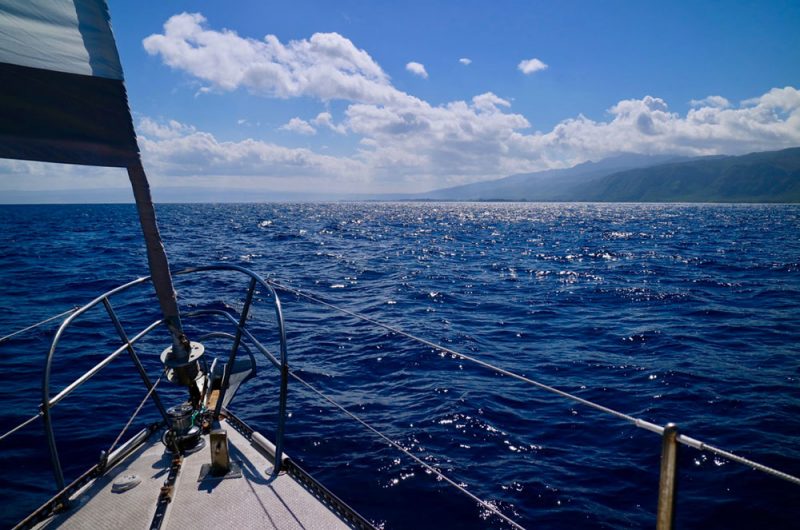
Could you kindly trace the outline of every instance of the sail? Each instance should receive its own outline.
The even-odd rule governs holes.
[[[122,71],[105,3],[92,0],[0,0],[0,95],[2,103],[0,126],[0,157],[66,163],[124,167],[138,160],[138,148],[128,106]]]
[[[176,354],[180,356],[177,346],[188,344],[182,334],[179,311],[166,256],[157,225],[148,182],[142,166],[123,79],[123,72],[110,24],[108,9],[104,0],[0,0],[0,157],[27,160],[127,168],[147,246],[148,261],[159,302],[173,337]]]

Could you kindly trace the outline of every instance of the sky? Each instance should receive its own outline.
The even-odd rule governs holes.
[[[212,201],[216,189],[327,194],[418,192],[526,172],[569,166],[622,153],[700,155],[743,153],[800,146],[800,2],[501,1],[391,1],[283,2],[257,0],[141,2],[108,0],[143,161],[157,197],[159,189],[201,190]],[[39,192],[70,188],[97,192],[128,187],[124,171],[13,161],[0,161],[0,190]]]

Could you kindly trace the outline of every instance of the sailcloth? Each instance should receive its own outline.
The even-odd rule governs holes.
[[[149,266],[159,302],[176,346],[183,340],[179,311],[166,256],[157,225],[149,187],[142,165],[125,89],[122,69],[110,24],[108,9],[104,0],[0,0],[0,157],[50,162],[127,168],[146,242]]]

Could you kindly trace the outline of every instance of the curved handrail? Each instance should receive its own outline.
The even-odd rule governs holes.
[[[51,406],[49,391],[52,362],[56,348],[64,332],[74,320],[101,302],[103,299],[148,281],[151,277],[147,276],[139,278],[109,291],[91,301],[68,316],[58,328],[46,358],[42,384],[42,402],[40,406],[43,417],[44,426],[51,458],[51,463],[58,489],[63,489],[65,484],[57,450],[50,411]]]
[[[273,469],[273,475],[277,475],[280,469],[283,451],[283,439],[285,431],[285,425],[287,406],[288,382],[289,375],[286,340],[286,334],[283,317],[281,302],[274,288],[258,274],[244,267],[231,264],[218,264],[185,269],[176,273],[176,275],[189,274],[194,272],[231,270],[243,273],[269,291],[272,296],[279,336],[280,352],[280,383],[278,425],[276,436],[276,448],[275,465]],[[244,325],[239,325],[237,329],[244,329]]]
[[[60,491],[65,485],[57,448],[50,410],[58,402],[98,372],[124,351],[160,325],[164,324],[164,319],[157,320],[148,326],[141,332],[124,342],[123,345],[56,395],[54,399],[50,399],[50,383],[53,359],[57,348],[66,329],[83,314],[100,304],[106,305],[107,310],[114,312],[107,303],[109,298],[122,292],[151,280],[151,276],[144,276],[119,286],[104,293],[71,313],[61,324],[55,334],[46,358],[42,381],[42,402],[40,406],[55,480]],[[229,271],[241,273],[251,278],[251,296],[253,287],[257,284],[267,290],[272,297],[278,329],[280,348],[280,371],[281,375],[278,423],[276,438],[276,464],[272,472],[276,474],[280,471],[280,458],[283,452],[288,384],[288,364],[285,328],[280,300],[275,290],[258,274],[241,266],[229,264],[218,264],[205,266],[187,268],[173,273],[173,277],[211,271]],[[244,328],[244,322],[236,323],[238,332],[253,337]],[[231,354],[235,356],[235,349]]]
[[[230,312],[218,310],[198,310],[191,312],[185,316],[213,315],[222,316],[235,325],[239,336],[243,335],[281,371],[281,391],[273,473],[278,473],[282,461],[288,377],[293,377],[391,444],[396,445],[388,438],[301,379],[289,369],[286,351],[286,337],[281,304],[275,289],[291,293],[396,333],[409,339],[469,361],[485,368],[521,381],[629,422],[635,426],[662,436],[663,442],[661,479],[668,479],[664,484],[663,489],[670,490],[663,494],[665,505],[662,509],[662,484],[659,488],[658,528],[667,528],[672,517],[675,467],[674,457],[676,444],[682,444],[703,451],[708,451],[795,484],[800,484],[800,478],[785,473],[677,432],[677,428],[671,424],[661,426],[593,402],[522,375],[507,370],[470,355],[465,354],[416,336],[396,327],[375,320],[365,315],[332,304],[310,294],[273,281],[265,281],[262,277],[246,268],[235,265],[222,264],[183,269],[173,274],[177,276],[208,271],[231,271],[243,273],[251,278],[248,298],[252,297],[255,285],[262,285],[272,296],[278,325],[280,341],[280,362],[246,329],[244,319],[238,322]],[[44,416],[53,460],[54,472],[58,481],[60,474],[63,488],[63,478],[54,439],[49,409],[105,366],[123,351],[159,325],[163,324],[163,319],[156,321],[124,344],[95,367],[64,389],[53,400],[49,399],[49,381],[53,355],[64,331],[74,320],[91,308],[103,302],[109,308],[108,297],[148,281],[150,277],[142,277],[111,290],[73,312],[59,327],[48,354],[43,382],[43,394],[42,411],[5,434],[0,439],[4,438],[34,421],[40,416]],[[234,335],[222,333],[209,333],[213,335],[237,339]],[[667,462],[667,452],[672,453],[671,462]],[[241,314],[246,317],[246,309]]]

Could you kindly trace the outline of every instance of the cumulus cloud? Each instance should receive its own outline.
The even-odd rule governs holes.
[[[530,127],[529,123],[522,115],[503,112],[499,108],[507,106],[508,102],[491,93],[474,97],[472,102],[456,101],[440,106],[433,106],[425,102],[393,107],[359,104],[351,105],[346,111],[345,124],[350,131],[371,141],[362,143],[365,147],[358,155],[372,169],[376,178],[413,177],[418,180],[436,181],[440,176],[446,179],[482,175],[491,175],[530,166],[530,161],[525,154],[509,149],[508,143],[518,131]]]
[[[597,159],[616,153],[626,152],[650,154],[679,154],[690,155],[741,154],[752,151],[780,149],[800,145],[800,91],[792,87],[774,88],[760,97],[744,101],[738,108],[724,108],[716,104],[693,108],[684,116],[671,112],[663,99],[647,96],[641,99],[623,100],[609,109],[610,120],[597,122],[582,116],[560,122],[551,132],[517,138],[531,150],[555,155],[572,163],[588,159]]]
[[[459,63],[466,66],[466,65],[470,65],[472,62],[472,60],[468,58],[460,58],[459,61]]]
[[[725,98],[721,96],[716,95],[712,95],[698,100],[693,98],[690,102],[690,106],[695,107],[706,107],[727,108],[730,106],[730,102]]]
[[[295,117],[285,124],[279,127],[279,129],[300,134],[307,135],[315,135],[317,131],[310,123],[297,117]]]
[[[406,70],[410,72],[415,75],[419,76],[423,78],[428,78],[428,74],[423,64],[413,61],[406,64]]]
[[[250,139],[235,142],[218,140],[212,133],[198,131],[192,127],[183,125],[179,129],[184,132],[178,136],[162,137],[150,137],[140,129],[139,144],[147,166],[162,175],[187,176],[231,176],[290,177],[299,176],[312,178],[331,177],[336,179],[363,178],[368,172],[362,163],[351,158],[322,155],[305,148],[289,148],[267,142]]]
[[[151,139],[140,126],[140,141],[144,160],[164,174],[185,175],[247,175],[271,177],[322,177],[341,182],[357,178],[388,189],[420,189],[507,175],[513,173],[568,166],[621,153],[705,155],[716,154],[738,154],[800,145],[800,91],[791,87],[772,90],[735,108],[708,106],[691,109],[685,116],[670,111],[665,100],[651,96],[620,101],[608,110],[608,120],[596,121],[583,116],[564,120],[548,132],[524,133],[531,126],[522,115],[508,112],[509,102],[491,93],[475,96],[471,102],[458,101],[437,107],[425,103],[391,108],[363,103],[348,106],[343,122],[335,125],[329,112],[320,113],[312,122],[361,136],[358,150],[351,156],[327,156],[305,149],[292,149],[251,139],[238,142],[219,141],[213,135],[176,122],[154,123],[160,127],[150,127]],[[162,134],[164,129],[178,133]]]
[[[333,120],[332,114],[328,112],[320,112],[317,116],[313,121],[313,123],[319,126],[326,127],[331,130],[340,134],[346,134],[346,127],[341,124],[335,124]]]
[[[608,109],[606,118],[596,121],[581,115],[562,121],[549,131],[533,132],[527,118],[512,110],[512,102],[488,91],[469,100],[435,105],[398,90],[370,55],[339,34],[320,34],[284,44],[272,35],[260,40],[241,37],[232,31],[208,29],[202,15],[180,14],[167,20],[163,33],[145,38],[145,48],[167,64],[220,91],[242,88],[266,97],[310,97],[325,102],[335,98],[346,103],[338,119],[326,109],[311,120],[292,119],[283,128],[308,131],[325,129],[352,136],[357,145],[348,156],[326,156],[307,149],[291,149],[253,139],[236,142],[220,141],[213,135],[176,122],[140,121],[143,156],[166,174],[207,175],[319,176],[340,181],[358,177],[385,189],[409,191],[557,167],[563,167],[620,153],[705,155],[712,154],[735,154],[800,145],[800,91],[792,87],[776,88],[737,105],[718,95],[692,100],[692,107],[684,116],[671,110],[666,100],[652,95],[620,101]],[[522,60],[518,68],[528,74],[547,67],[539,59]]]
[[[174,138],[196,131],[193,127],[180,123],[174,120],[170,120],[160,123],[155,120],[148,117],[143,117],[138,122],[137,128],[139,132],[153,138],[162,139]]]
[[[200,14],[183,13],[169,18],[164,25],[162,34],[154,34],[144,39],[143,46],[149,54],[159,56],[165,64],[189,74],[208,84],[205,90],[231,91],[241,87],[257,94],[284,98],[302,96],[309,96],[326,100],[339,99],[380,103],[387,103],[402,95],[390,85],[389,78],[367,52],[354,46],[352,42],[337,33],[315,33],[310,38],[282,43],[273,35],[267,35],[261,40],[242,37],[230,30],[215,31],[206,28],[206,19]]]
[[[540,71],[547,69],[549,66],[537,58],[532,58],[527,60],[524,60],[519,63],[517,68],[523,73],[527,75]]]
[[[483,111],[498,111],[498,106],[507,107],[511,106],[510,102],[501,98],[490,92],[473,97],[472,100],[474,107]]]
[[[124,169],[93,166],[85,166],[69,164],[61,164],[9,159],[0,159],[0,192],[7,190],[12,191],[24,190],[39,191],[51,191],[63,189],[119,188],[127,189],[129,182]]]

